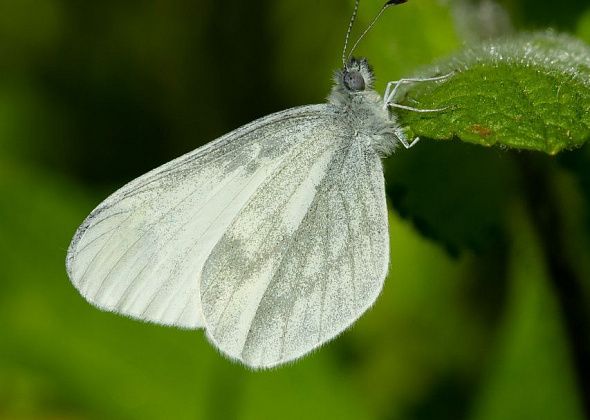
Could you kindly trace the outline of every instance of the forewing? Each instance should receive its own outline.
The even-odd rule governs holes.
[[[241,128],[207,145],[168,163],[131,182],[111,195],[91,213],[78,230],[68,250],[67,261],[68,274],[73,284],[88,301],[102,308],[156,323],[175,325],[187,328],[197,328],[203,325],[199,288],[203,265],[215,245],[249,200],[279,167],[283,167],[291,151],[308,139],[315,126],[326,120],[326,105],[297,108],[271,115]]]
[[[340,136],[328,130],[316,132],[314,140],[290,151],[290,157],[256,193],[236,218],[213,250],[204,267],[201,286],[202,305],[206,331],[211,340],[222,352],[255,368],[268,367],[296,359],[334,337],[348,327],[373,303],[380,292],[386,275],[389,255],[387,218],[382,169],[380,159],[366,141],[342,128]],[[330,125],[338,128],[338,120]]]

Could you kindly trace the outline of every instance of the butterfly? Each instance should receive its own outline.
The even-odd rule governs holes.
[[[343,67],[336,72],[328,103],[297,107],[263,117],[151,171],[120,188],[93,210],[76,232],[68,250],[66,264],[69,277],[82,296],[97,307],[146,321],[189,329],[204,329],[209,340],[224,354],[252,368],[268,368],[297,359],[337,336],[359,318],[378,298],[388,271],[389,249],[387,211],[381,158],[392,153],[398,144],[411,147],[391,107],[412,109],[393,102],[401,84],[422,80],[440,80],[446,76],[428,79],[405,79],[389,83],[383,99],[373,88],[373,73],[366,59],[343,58]]]

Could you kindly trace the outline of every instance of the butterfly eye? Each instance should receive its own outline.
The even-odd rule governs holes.
[[[344,85],[351,91],[357,92],[358,91],[363,91],[365,88],[365,81],[363,77],[360,72],[356,71],[345,71],[343,78]]]

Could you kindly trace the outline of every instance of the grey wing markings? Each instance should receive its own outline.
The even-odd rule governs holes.
[[[230,303],[231,303],[235,293],[239,289],[235,288],[234,289],[227,302],[216,323],[219,324],[220,319],[222,319],[226,312]],[[291,199],[301,185],[306,179],[302,179],[288,196],[288,199]],[[286,170],[287,166],[284,166],[276,172],[273,176],[279,176]],[[294,160],[301,156],[306,150],[300,150],[296,155],[291,158]],[[202,294],[204,295],[208,292],[208,287],[213,283],[208,283],[202,290]],[[273,215],[278,215],[283,210],[279,206],[273,213]],[[265,235],[265,240],[274,232],[270,229]],[[281,246],[280,242],[276,247],[277,248]],[[280,262],[278,267],[277,265],[277,271],[280,267]],[[275,272],[273,275],[277,274]]]
[[[326,295],[327,289],[329,285],[329,281],[321,282],[319,315],[317,321],[318,325],[316,342],[312,344],[312,348],[331,338],[325,336],[324,325],[326,321],[325,317]],[[335,208],[328,203],[328,195],[322,194],[317,196],[326,202],[326,212],[320,215],[325,220],[326,230],[326,235],[323,235],[323,249],[324,253],[323,257],[325,261],[329,261],[333,258],[329,254],[330,245],[329,241],[332,236],[329,230],[334,228],[334,224],[329,222],[329,213]],[[351,289],[350,311],[353,312],[356,308],[356,294],[355,279],[356,281],[355,258],[351,254],[352,246],[347,246],[346,248],[349,258],[344,261],[349,263],[351,267],[351,274],[350,279]],[[350,240],[353,236],[349,222],[350,218],[347,203],[341,188],[342,184],[339,183],[334,186],[329,186],[329,189],[335,191],[337,196],[341,198],[341,203],[345,213],[346,226]],[[283,326],[283,333],[281,337],[281,348],[280,359],[285,358],[285,340],[291,315],[294,307],[294,302],[290,310],[290,314],[287,320]],[[342,160],[338,176],[343,179],[343,170],[345,167],[346,160],[350,158],[354,145],[350,145],[345,157]],[[316,213],[322,203],[318,200],[315,206],[311,209],[308,215],[310,219],[317,217]],[[305,264],[312,247],[309,247],[307,252],[300,261],[299,268]],[[338,262],[342,262],[342,258],[338,258]],[[332,200],[332,204],[338,204],[338,203]],[[297,276],[301,275],[299,270]],[[354,176],[355,180],[359,178]]]
[[[129,183],[112,196],[116,199],[115,203],[110,203],[110,197],[96,209],[91,214],[83,224],[85,227],[75,240],[80,241],[83,235],[88,228],[95,227],[101,223],[117,215],[129,213],[131,210],[115,212],[107,215],[102,219],[98,221],[93,220],[95,217],[104,212],[114,205],[118,205],[126,199],[134,197],[137,193],[144,193],[151,190],[146,188],[151,184],[164,178],[179,168],[185,168],[192,162],[198,158],[208,155],[226,145],[226,137],[230,137],[233,141],[240,141],[241,137],[251,133],[254,124],[250,124],[237,130],[241,135],[234,139],[233,136],[225,136],[216,141],[205,146],[201,149],[197,149],[200,153],[191,152],[176,159],[162,166],[167,167],[161,171],[155,170],[148,173],[136,180]],[[293,120],[313,116],[317,117],[317,111],[292,117]],[[227,158],[227,154],[222,154],[207,164],[214,164]],[[79,254],[88,246],[100,237],[96,237],[75,252]],[[271,121],[256,128],[267,126],[274,122]],[[121,197],[115,197],[117,193],[120,193]],[[157,186],[153,189],[158,190]],[[101,236],[108,232],[104,232]]]
[[[239,142],[253,132],[269,126],[275,123],[277,118],[284,114],[289,120],[294,121],[305,118],[309,119],[311,117],[318,118],[318,106],[308,106],[309,111],[305,112],[301,112],[296,116],[290,116],[289,114],[297,109],[291,109],[269,116],[268,121],[261,124],[256,121],[239,128],[232,132],[192,152],[186,154],[165,164],[161,171],[154,170],[147,173],[140,178],[146,178],[144,182],[131,186],[122,198],[123,199],[131,197],[137,193],[144,192],[143,188],[168,176],[176,170],[186,168],[197,159],[201,159],[217,151],[223,147],[227,146],[228,142]],[[207,164],[214,163],[227,158],[227,154],[222,154],[211,162],[207,162]],[[255,141],[259,143],[258,139],[248,139],[247,143],[251,143]],[[234,149],[231,151],[237,151],[240,149]],[[133,180],[130,184],[135,182]]]
[[[271,231],[267,230],[265,236],[255,240],[256,252],[250,259],[240,265],[241,271],[225,265],[221,255],[233,255],[238,258],[251,253],[238,242],[233,242],[232,235],[239,237],[240,225],[230,227],[218,244],[219,252],[213,251],[206,264],[202,294],[205,323],[209,337],[225,353],[253,367],[272,366],[298,357],[337,335],[370,306],[381,289],[387,265],[387,245],[383,243],[387,233],[387,220],[383,187],[373,190],[379,181],[383,182],[379,157],[371,151],[353,142],[344,147],[333,149],[326,174],[317,186],[312,200],[296,230],[285,236],[273,236],[274,245],[264,245]],[[333,295],[341,289],[334,278],[336,270],[343,277],[349,277],[349,298],[339,299]],[[293,343],[313,319],[316,325],[307,335],[314,333],[316,338],[305,337],[301,343]],[[262,221],[254,222],[258,230],[269,229],[269,225],[278,223],[267,214]],[[357,242],[364,235],[369,236],[366,251],[355,251],[354,247],[366,243],[366,238]],[[373,235],[376,235],[384,249],[376,255]],[[301,189],[304,178],[289,193],[290,198]],[[282,211],[287,212],[292,202],[282,197],[285,206]],[[338,228],[337,224],[343,217],[347,225],[344,230]],[[331,243],[332,231],[337,233],[338,244]],[[275,182],[290,188],[287,180],[276,179]],[[364,271],[369,279],[356,284]],[[321,280],[319,289],[315,290],[313,278]],[[365,229],[364,222],[376,225],[372,230]],[[368,188],[372,190],[369,198],[362,191]],[[353,172],[352,186],[346,170]],[[340,313],[342,303],[349,308]],[[243,217],[252,222],[246,211]],[[356,209],[355,214],[351,213],[350,205]],[[223,304],[221,313],[215,308]],[[261,275],[268,277],[268,281],[260,279]],[[365,205],[363,198],[371,201]],[[360,271],[357,263],[365,269]],[[295,332],[289,331],[292,324]],[[359,296],[358,286],[363,292]]]
[[[326,116],[326,105],[314,105],[280,112],[249,124],[207,145],[159,167],[122,187],[97,207],[80,226],[69,248],[66,264],[70,278],[86,299],[100,307],[155,322],[193,327],[203,321],[194,321],[194,311],[200,312],[199,285],[203,260],[191,262],[188,266],[180,261],[184,257],[192,259],[195,249],[201,259],[209,254],[199,242],[204,236],[209,246],[214,246],[223,228],[215,226],[222,213],[226,222],[240,212],[246,198],[260,187],[272,167],[285,158],[279,151],[289,150],[296,145],[296,139],[284,139],[284,134],[301,124],[312,126]],[[178,188],[174,187],[179,178],[184,183]],[[166,228],[151,230],[165,222]],[[191,236],[191,229],[196,227],[198,231]],[[197,221],[190,223],[190,218],[197,216]],[[224,186],[227,193],[220,199]],[[199,194],[187,201],[199,189]],[[263,161],[257,160],[256,156],[263,156]],[[246,168],[248,162],[255,163]],[[227,176],[221,175],[228,169]]]

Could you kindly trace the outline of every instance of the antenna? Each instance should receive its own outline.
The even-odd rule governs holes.
[[[346,65],[346,52],[349,39],[353,26],[357,16],[360,0],[356,0],[355,3],[353,13],[346,33],[343,51],[342,54],[342,62],[344,68]]]
[[[365,30],[359,37],[355,43],[352,47],[346,59],[344,59],[345,52],[343,52],[343,61],[344,65],[347,60],[352,56],[352,54],[360,42],[369,31],[375,24],[381,16],[385,10],[391,6],[396,5],[402,4],[407,2],[407,0],[390,0],[386,2],[378,13]],[[355,10],[353,16],[353,20],[356,16],[356,8],[358,5],[358,0],[357,1],[355,6]],[[349,28],[349,33],[352,28],[353,21],[352,19]],[[346,41],[348,41],[348,32]],[[345,47],[346,49],[346,42]]]

